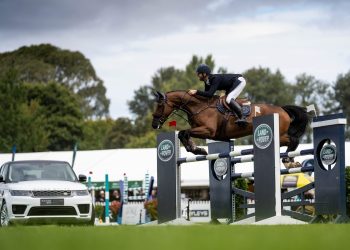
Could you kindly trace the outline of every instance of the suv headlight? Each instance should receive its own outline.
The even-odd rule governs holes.
[[[88,190],[73,190],[71,192],[73,197],[74,196],[85,196],[89,195],[89,194]]]
[[[11,195],[14,196],[33,196],[33,195],[32,191],[28,190],[9,190]]]

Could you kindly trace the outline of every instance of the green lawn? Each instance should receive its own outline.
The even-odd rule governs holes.
[[[325,249],[329,250],[340,249],[350,249],[347,238],[350,234],[350,224],[317,224],[319,225],[257,226],[202,225],[190,226],[141,226],[88,227],[44,226],[16,226],[8,228],[0,228],[0,249],[7,250],[36,250],[43,249],[47,250],[62,249],[66,250],[91,249],[99,250],[108,249],[155,249],[165,250],[174,249],[178,250],[183,249],[193,250],[198,249],[235,249],[240,250],[247,249],[272,250],[277,249],[286,250],[291,249],[296,250]]]

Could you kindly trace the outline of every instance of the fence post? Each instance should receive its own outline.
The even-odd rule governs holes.
[[[231,157],[226,158],[222,158],[214,160],[209,160],[209,180],[210,198],[211,218],[212,222],[216,222],[217,219],[224,218],[228,219],[228,222],[233,222],[232,199],[232,184],[231,177],[232,173],[231,168]],[[233,142],[228,142],[214,141],[208,140],[208,153],[211,154],[219,153],[228,152],[232,151],[233,147]]]
[[[255,211],[255,221],[259,221],[265,219],[276,216],[281,216],[281,200],[280,177],[280,152],[279,129],[279,114],[273,114],[271,115],[255,117],[253,120],[253,124],[254,172]]]
[[[169,132],[165,133],[158,134],[157,139],[157,183],[158,191],[157,195],[158,201],[158,223],[170,221],[181,217],[181,199],[180,180],[181,182],[180,173],[180,168],[177,161],[180,155],[179,141],[178,139],[177,132]]]
[[[314,139],[314,151],[315,161],[314,165],[315,185],[315,212],[317,216],[313,222],[318,221],[323,214],[331,214],[338,215],[334,222],[341,222],[348,221],[348,218],[346,214],[346,198],[345,175],[345,130],[346,120],[344,114],[340,113],[340,114],[327,115],[314,118],[312,124]]]

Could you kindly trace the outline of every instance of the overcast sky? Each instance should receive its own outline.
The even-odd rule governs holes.
[[[90,60],[107,89],[107,96],[111,99],[110,114],[113,118],[130,115],[126,101],[133,99],[133,92],[143,85],[149,84],[152,76],[161,67],[174,66],[182,70],[194,54],[204,57],[211,53],[217,66],[225,67],[231,72],[239,73],[253,67],[268,67],[273,70],[280,69],[283,75],[292,83],[297,75],[304,72],[331,83],[335,81],[338,74],[349,72],[350,65],[350,0],[344,0],[292,0],[247,0],[243,1],[227,0],[106,0],[0,0],[0,52],[11,51],[25,45],[48,43],[62,48],[81,52]]]

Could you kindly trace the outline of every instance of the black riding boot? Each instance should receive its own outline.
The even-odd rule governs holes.
[[[240,105],[232,98],[230,101],[229,105],[232,110],[237,114],[238,118],[235,122],[237,124],[241,126],[244,126],[248,124],[248,123],[244,117],[242,115],[242,109]]]

